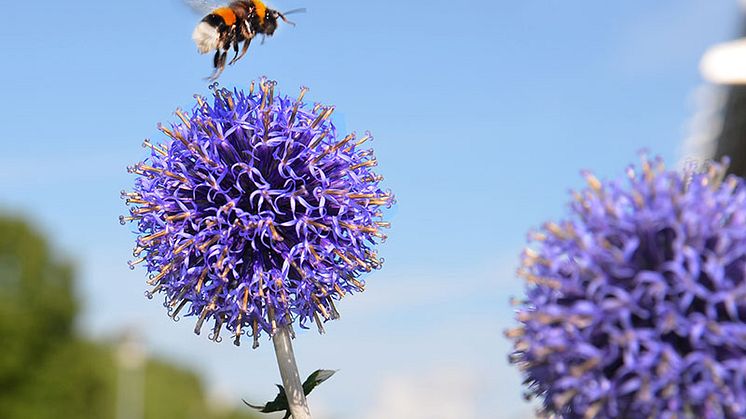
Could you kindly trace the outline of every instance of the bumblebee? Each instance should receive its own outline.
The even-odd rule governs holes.
[[[198,23],[193,32],[192,37],[200,53],[205,54],[215,50],[213,61],[214,70],[209,80],[216,80],[225,68],[228,52],[232,48],[234,52],[234,56],[228,65],[232,65],[243,57],[247,52],[252,39],[258,34],[266,36],[272,36],[277,28],[279,19],[291,25],[295,24],[289,21],[284,15],[296,12],[304,11],[304,9],[296,9],[283,14],[268,7],[259,0],[240,0],[233,1],[226,6],[214,8]],[[193,8],[198,9],[197,5],[193,0],[191,4]],[[208,4],[200,3],[203,8]]]

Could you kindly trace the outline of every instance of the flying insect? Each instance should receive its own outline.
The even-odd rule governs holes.
[[[260,0],[243,0],[233,1],[226,6],[216,6],[206,1],[194,0],[185,1],[195,10],[202,13],[207,13],[194,29],[192,37],[200,54],[206,54],[215,50],[213,61],[213,74],[207,79],[212,80],[217,79],[225,68],[229,50],[233,48],[234,56],[228,65],[232,65],[243,57],[247,52],[253,38],[258,34],[265,36],[272,36],[278,26],[278,19],[290,25],[295,25],[286,18],[288,14],[305,11],[305,9],[296,9],[283,13],[268,7]]]

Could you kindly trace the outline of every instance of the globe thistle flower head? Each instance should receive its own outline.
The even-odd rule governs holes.
[[[530,246],[524,251],[519,275],[527,282],[525,300],[516,302],[519,326],[505,332],[515,345],[509,360],[521,369],[528,387],[528,397],[535,396],[542,402],[542,414],[570,418],[623,417],[697,418],[746,417],[746,184],[738,177],[723,178],[726,162],[709,166],[703,171],[667,172],[660,161],[643,158],[641,169],[628,168],[629,184],[601,181],[585,172],[588,188],[574,194],[570,219],[557,223],[550,222],[529,235]]]
[[[386,237],[381,230],[389,225],[382,220],[382,209],[393,204],[393,194],[380,190],[381,177],[371,171],[377,163],[372,150],[359,148],[372,137],[350,134],[341,139],[329,118],[334,107],[304,105],[305,87],[297,99],[274,94],[274,82],[263,80],[247,92],[213,87],[212,104],[199,96],[191,115],[177,110],[180,122],[159,129],[169,138],[163,144],[143,143],[151,152],[146,160],[128,169],[137,176],[133,192],[123,192],[130,215],[119,220],[136,222],[138,233],[132,266],[141,263],[148,269],[150,289],[146,295],[164,294],[169,315],[176,319],[179,313],[197,317],[195,333],[199,334],[204,322],[213,323],[210,338],[219,342],[222,327],[229,330],[238,346],[242,335],[252,335],[255,348],[262,330],[272,335],[277,327],[297,323],[304,328],[313,320],[323,333],[322,322],[339,317],[334,302],[349,293],[363,290],[364,282],[359,276],[382,265],[374,246]]]

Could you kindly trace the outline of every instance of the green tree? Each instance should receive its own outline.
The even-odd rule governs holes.
[[[51,419],[66,418],[114,419],[113,411],[115,390],[115,381],[112,357],[105,347],[80,340],[71,340],[50,351],[45,358],[27,377],[14,392],[15,397],[11,413],[1,417],[10,419],[15,418]]]
[[[60,260],[49,247],[44,238],[21,219],[0,216],[0,344],[0,419],[50,419],[65,418],[88,419],[116,419],[117,391],[119,369],[116,354],[116,345],[90,342],[75,336],[73,326],[78,309],[74,289],[74,273],[71,264]],[[143,419],[246,419],[257,418],[245,409],[218,413],[210,411],[199,376],[190,371],[156,359],[149,359],[144,362],[142,387],[143,403]]]
[[[70,264],[56,260],[44,239],[21,220],[12,218],[0,218],[0,335],[2,342],[0,353],[0,417],[10,417],[18,409],[19,395],[29,378],[35,376],[48,359],[50,353],[71,342],[74,317],[78,308],[72,290],[73,271]]]

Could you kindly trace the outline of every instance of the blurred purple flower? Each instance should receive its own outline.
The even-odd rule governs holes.
[[[571,220],[545,224],[541,230],[530,234],[531,246],[524,251],[519,275],[527,281],[526,299],[517,303],[518,327],[505,332],[515,345],[510,359],[524,374],[529,397],[534,396],[543,402],[543,414],[571,418],[615,417],[636,418],[651,417],[746,418],[746,204],[746,184],[737,176],[724,179],[724,165],[712,164],[702,172],[686,171],[684,175],[664,170],[662,162],[643,159],[640,173],[629,167],[627,174],[631,184],[627,188],[616,182],[603,183],[586,173],[589,188],[575,195]]]
[[[381,178],[370,170],[377,164],[372,151],[358,149],[371,135],[357,139],[353,133],[339,140],[335,127],[328,119],[334,108],[317,105],[311,109],[302,103],[305,87],[297,100],[274,95],[274,82],[261,80],[255,93],[253,82],[248,93],[238,90],[230,91],[214,87],[212,107],[199,96],[191,116],[177,110],[181,122],[161,129],[170,139],[163,146],[144,142],[153,151],[147,160],[128,169],[138,175],[133,193],[122,192],[130,208],[130,217],[120,217],[120,222],[136,221],[139,233],[131,266],[143,262],[150,274],[148,283],[154,288],[145,294],[165,293],[165,305],[173,318],[186,307],[186,315],[198,316],[195,333],[199,334],[204,321],[214,322],[210,338],[219,342],[221,327],[228,328],[238,346],[242,334],[253,336],[255,348],[262,330],[272,335],[277,326],[290,325],[297,320],[302,328],[312,319],[323,333],[321,322],[339,317],[334,302],[346,294],[363,290],[364,284],[359,275],[382,266],[373,247],[386,237],[379,230],[389,224],[381,220],[381,209],[394,203],[392,195],[379,189]]]

